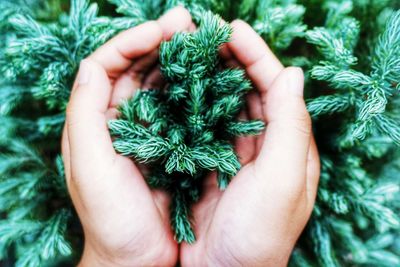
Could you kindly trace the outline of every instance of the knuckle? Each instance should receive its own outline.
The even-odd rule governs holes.
[[[292,113],[293,115],[288,118],[287,121],[287,125],[293,127],[293,129],[302,134],[306,136],[310,136],[311,134],[312,126],[312,122],[311,118],[309,114],[304,108],[300,109],[297,109],[297,111]]]
[[[297,98],[295,101],[289,101],[284,104],[277,113],[276,116],[270,119],[271,122],[278,124],[285,129],[289,128],[307,136],[311,135],[312,125],[312,121],[310,115],[306,109],[304,101],[300,101],[299,102]]]
[[[300,133],[306,136],[310,136],[311,134],[311,119],[308,117],[310,116],[305,116],[301,117],[298,117],[295,122],[294,125],[295,130]]]
[[[186,8],[183,6],[180,6],[176,7],[176,10],[182,13],[182,18],[186,21],[191,21],[192,18],[190,13],[187,8]]]
[[[162,34],[162,28],[157,20],[151,20],[147,22],[146,23],[148,27],[152,27],[154,28],[153,31],[154,29],[157,33]]]
[[[243,27],[248,28],[248,24],[244,21],[240,19],[236,19],[231,22],[231,26],[234,28]]]
[[[145,23],[147,27],[150,27],[154,33],[154,37],[157,38],[162,38],[163,34],[163,30],[162,21],[158,20],[152,20]]]

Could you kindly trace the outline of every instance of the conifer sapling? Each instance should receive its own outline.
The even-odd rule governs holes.
[[[257,134],[264,130],[264,122],[257,120],[244,121],[237,118],[239,113],[245,104],[245,94],[252,88],[250,81],[246,79],[244,71],[240,69],[224,69],[220,61],[218,49],[221,45],[229,41],[232,30],[227,24],[222,24],[220,18],[210,12],[204,12],[201,17],[198,31],[191,33],[176,33],[170,41],[162,43],[160,47],[160,68],[166,83],[164,88],[139,90],[132,99],[125,101],[120,107],[120,117],[109,122],[110,131],[114,138],[114,148],[123,155],[131,157],[139,163],[148,165],[150,172],[145,179],[151,187],[166,190],[172,197],[170,212],[171,224],[175,232],[175,237],[178,242],[184,241],[190,243],[196,241],[191,225],[190,205],[199,199],[204,178],[212,171],[216,171],[219,189],[225,189],[231,178],[240,170],[240,164],[232,143],[234,136]]]

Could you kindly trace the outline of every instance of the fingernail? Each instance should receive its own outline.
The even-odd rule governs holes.
[[[77,77],[77,82],[79,85],[83,85],[88,83],[90,78],[90,69],[88,63],[84,60],[82,60],[80,64],[80,65]]]
[[[290,72],[288,74],[288,88],[290,92],[296,96],[298,96],[303,97],[304,87],[304,75],[302,69],[298,67],[291,67],[286,71]]]

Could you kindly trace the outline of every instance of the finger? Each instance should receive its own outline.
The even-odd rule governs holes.
[[[247,108],[250,119],[260,119],[262,120],[264,118],[261,100],[258,92],[252,91],[246,96],[247,100]]]
[[[116,107],[121,104],[123,100],[130,98],[134,95],[136,90],[142,88],[142,83],[144,78],[152,67],[157,64],[158,56],[158,51],[154,50],[148,54],[137,59],[135,61],[130,68],[116,79],[114,83],[114,87],[110,104],[110,108]]]
[[[123,74],[117,79],[116,79],[114,84],[114,88],[112,92],[111,100],[109,104],[109,108],[116,108],[124,101],[122,100],[128,99],[134,95],[135,91],[141,87],[141,81],[143,78],[143,74],[142,74],[129,71]]]
[[[158,23],[162,29],[164,39],[169,40],[176,32],[185,31],[189,31],[193,28],[193,24],[190,13],[183,7],[179,6],[172,9],[158,19]]]
[[[125,31],[119,34],[95,51],[90,57],[101,64],[106,71],[109,77],[116,78],[131,65],[131,61],[132,59],[146,54],[156,49],[163,39],[169,39],[175,32],[189,29],[192,23],[190,13],[182,7],[177,7],[170,10],[157,21],[150,21]]]
[[[125,100],[130,98],[134,96],[136,91],[139,89],[157,88],[161,88],[164,82],[162,75],[158,67],[156,67],[145,74],[139,73],[131,71],[126,72],[119,77],[115,82],[111,100],[109,107],[110,109],[114,109],[118,107]]]
[[[107,110],[111,95],[111,85],[105,71],[100,64],[90,59],[82,60],[77,78],[76,85],[71,94],[70,102],[67,107],[67,131],[69,139],[71,164],[73,166],[79,166],[83,164],[91,165],[89,164],[96,161],[94,159],[102,158],[100,162],[111,161],[116,154],[112,146],[111,138],[108,131],[105,114]]]
[[[107,122],[111,120],[113,120],[117,118],[120,114],[120,112],[116,107],[112,107],[108,109],[105,115],[106,119]]]
[[[245,68],[249,76],[261,93],[265,93],[277,76],[283,70],[283,66],[260,36],[245,22],[240,20],[236,20],[231,23],[232,29],[233,27],[232,41],[227,44],[227,46],[232,54]],[[224,52],[226,55],[230,53]]]
[[[273,174],[269,173],[268,176],[278,180],[273,182],[282,183],[301,189],[305,182],[307,161],[307,156],[310,144],[311,130],[311,120],[306,108],[303,96],[304,76],[302,70],[299,68],[290,67],[281,72],[281,73],[272,86],[267,95],[267,107],[265,111],[267,120],[267,128],[264,143],[256,162],[256,167],[262,172],[268,170],[273,170]]]
[[[115,37],[96,50],[89,58],[99,63],[103,67],[110,78],[116,78],[123,72],[130,67],[133,59],[149,53],[158,47],[163,37],[163,33],[162,29],[158,23],[154,21],[150,21],[125,31],[119,34]]]
[[[150,51],[146,54],[135,60],[131,66],[127,66],[121,69],[125,70],[130,67],[128,72],[123,74],[122,75],[116,82],[110,107],[116,107],[125,99],[132,97],[135,91],[136,90],[141,87],[144,78],[148,71],[157,63],[158,57],[158,49],[156,48],[161,40],[159,40],[156,46],[152,46],[154,50]],[[157,23],[162,33],[162,38],[167,40],[171,38],[174,33],[180,31],[188,31],[193,25],[190,14],[187,10],[181,7],[178,7],[171,10],[158,19]],[[152,34],[150,31],[148,34]],[[121,78],[121,81],[118,80]]]
[[[159,51],[157,50],[153,50],[153,51],[139,58],[135,59],[130,69],[133,73],[143,73],[143,74],[147,73],[150,69],[156,65],[159,57]]]

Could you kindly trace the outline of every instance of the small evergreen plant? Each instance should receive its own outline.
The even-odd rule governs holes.
[[[218,56],[220,46],[229,41],[231,29],[227,24],[221,25],[221,20],[210,12],[202,14],[200,28],[195,33],[179,33],[174,35],[171,41],[162,43],[160,49],[160,67],[167,84],[164,88],[138,91],[135,96],[120,107],[121,115],[119,119],[109,122],[110,133],[115,136],[114,147],[119,152],[149,166],[150,174],[146,180],[151,187],[166,189],[172,197],[171,212],[171,222],[178,242],[184,241],[191,243],[196,240],[190,224],[190,205],[199,199],[204,178],[212,171],[217,171],[218,188],[225,189],[231,179],[241,167],[231,142],[233,137],[242,135],[257,134],[263,130],[264,123],[258,120],[244,121],[236,119],[245,102],[244,96],[251,88],[251,83],[245,77],[244,71],[240,69],[223,69]]]

